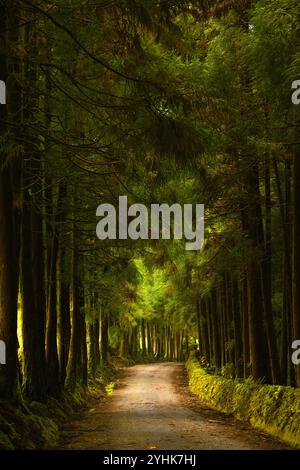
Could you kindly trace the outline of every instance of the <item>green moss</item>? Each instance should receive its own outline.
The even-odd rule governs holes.
[[[11,441],[8,436],[4,432],[0,431],[0,450],[14,450],[14,447]]]
[[[86,407],[89,399],[93,398],[100,399],[113,391],[116,381],[116,375],[121,366],[120,362],[116,362],[112,365],[109,364],[99,369],[96,379],[87,388],[78,384],[72,393],[68,390],[64,390],[59,400],[51,398],[46,403],[21,401],[18,403],[0,402],[0,449],[51,449],[57,445],[59,437],[59,428],[64,423],[76,412]]]
[[[58,436],[58,428],[53,419],[41,415],[46,409],[46,405],[36,404],[32,408],[38,408],[40,413],[38,415],[36,409],[34,413],[31,407],[27,407],[22,404],[18,404],[13,405],[9,403],[2,403],[0,411],[0,444],[1,448],[32,449],[50,448],[57,444]]]
[[[39,416],[35,416],[35,418],[36,422],[39,427],[40,431],[41,434],[40,434],[43,441],[43,447],[51,448],[55,446],[57,443],[59,432],[58,427],[54,421],[48,418],[41,417]]]
[[[276,386],[257,383],[251,379],[243,380],[230,379],[210,374],[203,369],[192,354],[186,364],[189,378],[189,388],[206,405],[219,411],[232,414],[238,419],[250,422],[255,427],[283,440],[296,447],[300,447],[300,389],[295,389],[291,387]]]

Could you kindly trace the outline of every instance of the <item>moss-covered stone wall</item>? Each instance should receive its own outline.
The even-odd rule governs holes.
[[[205,405],[222,412],[233,414],[237,419],[249,422],[252,426],[279,438],[295,447],[300,448],[300,389],[284,386],[275,386],[256,383],[252,379],[242,380],[230,379],[207,373],[200,365],[194,355],[191,355],[186,364],[189,380],[189,387],[192,393],[196,395]]]

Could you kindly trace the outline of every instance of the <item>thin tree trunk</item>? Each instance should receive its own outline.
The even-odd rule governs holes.
[[[202,299],[200,303],[200,308],[201,328],[202,339],[203,349],[203,355],[207,364],[210,362],[209,345],[209,333],[208,329],[207,312],[206,304],[205,300]]]
[[[58,396],[60,392],[60,381],[59,364],[57,344],[57,270],[58,242],[58,237],[55,233],[53,237],[51,253],[51,260],[49,276],[49,291],[47,311],[46,354],[48,373],[48,391],[50,395]]]
[[[100,331],[99,318],[97,318],[94,323],[94,345],[95,357],[96,365],[97,369],[99,367],[101,358],[100,353],[100,339],[99,334],[100,336]]]
[[[200,299],[197,299],[196,302],[196,307],[197,323],[198,341],[198,348],[200,357],[203,357],[203,346],[201,334],[201,323],[200,304]]]
[[[142,344],[142,352],[143,356],[146,356],[146,338],[145,325],[145,321],[143,318],[141,321],[141,328]]]
[[[59,351],[60,373],[60,378],[62,386],[63,386],[65,382],[68,359],[70,344],[71,329],[70,318],[70,288],[66,276],[66,250],[62,247],[60,247],[59,254],[59,267],[58,271],[59,275],[59,306],[58,310],[59,318],[58,324],[59,338]]]
[[[108,324],[109,326],[107,313],[102,308],[101,317],[101,360],[102,364],[106,364],[108,357]]]
[[[86,387],[88,383],[88,365],[87,344],[87,333],[85,316],[81,313],[81,317],[80,315],[81,321],[81,353],[82,357],[81,361],[82,363],[82,385]]]
[[[243,376],[242,355],[242,349],[241,326],[241,322],[239,306],[239,298],[238,283],[235,275],[232,275],[231,285],[232,287],[232,310],[233,314],[234,334],[235,349],[234,350],[235,355],[234,359],[235,367],[235,374],[238,378]]]
[[[262,296],[261,271],[259,262],[252,254],[247,270],[248,296],[249,341],[250,347],[250,353],[251,371],[254,379],[264,379],[268,382],[271,382],[268,348],[266,347],[264,322],[263,321],[264,314]],[[260,232],[261,232],[261,212],[260,203],[261,195],[259,189],[259,178],[257,162],[249,161],[245,184],[248,196],[247,203],[242,218],[244,228],[254,251],[257,251],[257,255],[262,248]]]
[[[249,363],[250,361],[250,354],[249,333],[249,329],[248,306],[248,297],[247,278],[243,279],[242,287],[241,302],[243,314],[243,365],[244,369],[243,373],[243,377],[246,378],[250,375]]]
[[[292,340],[300,340],[300,188],[299,184],[300,180],[300,159],[298,154],[294,155],[293,168],[293,226],[292,249],[293,258],[292,273],[292,286],[293,298],[292,309],[293,313],[292,334]],[[298,365],[295,369],[296,386],[300,386],[300,368]]]
[[[148,355],[151,356],[153,355],[152,345],[151,330],[151,324],[148,320],[147,325],[147,347]]]
[[[222,280],[220,288],[220,308],[221,316],[220,320],[221,320],[220,324],[221,328],[221,364],[223,368],[226,364],[227,360],[227,356],[226,347],[227,338],[226,331],[227,333],[226,320],[226,305],[224,280]]]
[[[264,256],[261,263],[261,271],[262,293],[264,312],[265,327],[266,331],[270,366],[271,366],[272,382],[276,384],[281,384],[281,376],[279,359],[274,326],[272,304],[272,284],[271,261],[271,197],[269,161],[268,156],[266,156],[265,163],[265,204],[266,208],[265,225],[265,237],[263,231],[261,208],[260,203],[257,204],[258,210],[258,221],[259,237],[261,245],[264,246]]]
[[[221,361],[220,340],[219,329],[217,314],[218,316],[217,305],[217,296],[215,287],[212,291],[210,299],[211,303],[211,307],[210,312],[211,310],[212,326],[212,348],[214,365],[218,370],[221,366]]]
[[[81,339],[80,328],[81,323],[80,314],[80,289],[79,266],[78,241],[78,232],[74,218],[73,225],[72,270],[71,290],[72,296],[72,303],[73,307],[71,313],[71,332],[70,345],[67,369],[66,385],[72,392],[75,388],[78,381],[80,381],[81,373],[81,346],[80,337]],[[76,197],[74,197],[74,212],[75,214],[76,201]]]

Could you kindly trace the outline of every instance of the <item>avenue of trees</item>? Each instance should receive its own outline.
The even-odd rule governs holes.
[[[74,391],[77,385],[85,386],[110,356],[185,360],[191,348],[197,347],[203,364],[223,375],[300,386],[300,367],[291,363],[292,341],[300,338],[300,106],[293,105],[291,83],[300,78],[299,0],[156,1],[152,0],[89,1],[75,0],[0,0],[0,80],[6,83],[7,105],[0,105],[0,339],[6,343],[6,365],[0,365],[0,398],[15,401],[25,398],[45,402],[49,396],[59,397],[64,387]],[[201,251],[185,251],[184,240],[98,240],[96,236],[96,207],[103,202],[117,206],[119,195],[127,195],[129,203],[205,204],[205,245]]]

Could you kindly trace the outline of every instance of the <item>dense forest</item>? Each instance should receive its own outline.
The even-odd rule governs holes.
[[[300,10],[298,0],[180,0],[98,0],[0,0],[0,79],[6,84],[6,104],[0,106],[0,337],[6,346],[6,364],[0,365],[0,399],[47,401],[48,397],[59,397],[64,389],[74,390],[78,386],[85,387],[111,356],[184,361],[195,347],[204,366],[226,377],[249,378],[273,384],[300,385],[300,367],[291,362],[292,342],[300,338],[300,170],[299,138],[300,108],[292,102],[292,83],[300,77]],[[183,240],[99,240],[96,235],[96,209],[101,202],[118,206],[119,195],[127,195],[129,204],[205,204],[205,244],[201,250],[187,251]]]

